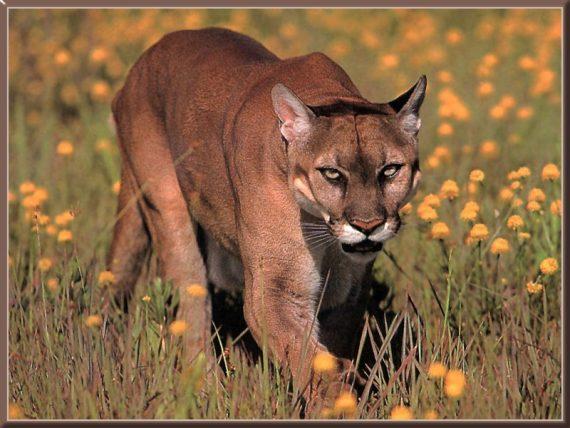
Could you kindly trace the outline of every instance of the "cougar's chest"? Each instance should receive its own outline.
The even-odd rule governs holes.
[[[321,279],[319,286],[315,293],[320,301],[322,295],[321,310],[333,308],[358,297],[363,279],[366,273],[366,266],[354,264],[347,259],[340,249],[335,247],[326,249],[321,251],[317,250],[312,251]],[[243,267],[240,259],[224,248],[210,235],[206,234],[206,261],[208,280],[217,287],[231,293],[240,292],[243,288],[244,282]]]
[[[335,245],[324,250],[315,250],[311,251],[318,267],[322,279],[321,284],[321,288],[322,298],[321,309],[326,310],[343,304],[348,301],[358,298],[360,291],[362,282],[366,273],[367,266],[356,264],[350,261],[338,246]]]

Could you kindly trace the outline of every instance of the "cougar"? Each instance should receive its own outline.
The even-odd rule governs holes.
[[[129,72],[125,82],[111,103],[121,155],[121,185],[118,201],[118,214],[107,264],[116,277],[116,292],[128,300],[152,248],[157,256],[160,277],[178,287],[180,299],[176,318],[189,324],[182,343],[190,360],[209,345],[211,324],[211,288],[216,287],[243,292],[243,314],[252,335],[280,363],[291,368],[294,381],[309,400],[329,394],[323,385],[341,384],[346,379],[372,281],[371,267],[384,242],[397,234],[400,226],[399,209],[410,199],[420,180],[418,152],[419,110],[424,99],[427,83],[424,75],[407,91],[388,103],[373,103],[364,98],[343,69],[321,52],[282,60],[255,40],[229,30],[214,28],[170,33],[144,52]],[[311,362],[316,352],[328,352],[337,357],[338,366],[330,383],[314,372]]]

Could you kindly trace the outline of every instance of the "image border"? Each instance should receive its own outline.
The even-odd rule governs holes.
[[[233,426],[248,426],[254,424],[281,424],[306,423],[329,426],[340,425],[352,425],[393,424],[399,426],[409,426],[424,424],[433,426],[448,425],[492,426],[501,425],[518,426],[537,425],[541,426],[554,424],[566,426],[566,411],[568,407],[568,380],[565,369],[569,358],[564,331],[569,331],[568,326],[569,319],[564,312],[568,307],[568,294],[564,289],[568,259],[567,245],[569,232],[565,226],[567,221],[569,197],[564,191],[570,180],[567,169],[569,153],[565,124],[570,122],[570,117],[566,104],[570,90],[564,83],[564,77],[567,73],[568,35],[567,29],[570,13],[569,2],[558,0],[478,0],[456,1],[450,0],[413,0],[391,1],[359,0],[351,2],[346,0],[310,1],[295,0],[274,2],[255,0],[204,0],[192,1],[170,0],[160,2],[151,0],[0,0],[0,54],[6,67],[1,67],[0,76],[2,81],[1,90],[0,125],[3,148],[0,153],[2,177],[0,209],[0,221],[3,225],[0,235],[0,256],[4,262],[0,263],[0,274],[5,289],[0,294],[0,305],[2,309],[0,317],[0,365],[3,369],[0,378],[0,427],[49,426],[98,426],[102,424],[110,424],[114,426],[154,426],[158,424],[166,426],[197,425],[207,424],[212,426],[229,424]],[[561,262],[561,308],[562,375],[561,391],[562,397],[561,420],[452,420],[395,422],[387,420],[320,421],[272,420],[187,420],[183,421],[146,419],[128,420],[107,420],[89,421],[69,419],[63,420],[7,420],[9,391],[8,352],[9,289],[8,274],[8,138],[9,132],[8,113],[8,83],[9,16],[11,10],[26,9],[150,9],[218,9],[279,9],[292,8],[307,9],[311,8],[368,9],[512,9],[516,8],[533,9],[560,9],[562,13],[562,63],[560,72],[562,91],[561,115],[562,137],[561,149],[562,153],[562,200],[563,212],[561,229],[562,237]],[[42,373],[30,373],[31,377]]]

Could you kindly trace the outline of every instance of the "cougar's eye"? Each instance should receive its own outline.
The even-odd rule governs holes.
[[[318,170],[321,172],[321,173],[327,180],[335,182],[342,180],[343,176],[339,171],[333,168],[322,168]]]
[[[401,165],[393,164],[385,167],[381,172],[381,177],[391,178],[395,176],[397,174],[401,167]]]

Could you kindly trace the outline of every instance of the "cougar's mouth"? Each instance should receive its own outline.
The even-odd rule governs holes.
[[[376,252],[380,251],[383,247],[383,242],[376,242],[366,239],[356,244],[347,244],[343,243],[342,246],[343,251],[350,253],[363,253]]]

